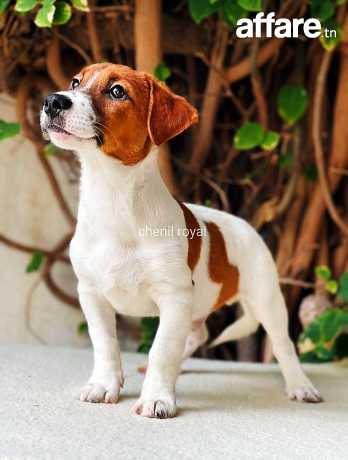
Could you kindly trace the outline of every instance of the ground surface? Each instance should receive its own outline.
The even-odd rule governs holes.
[[[126,384],[120,402],[116,405],[82,403],[76,399],[80,387],[88,377],[92,362],[91,350],[1,345],[0,350],[0,374],[1,392],[0,415],[0,460],[29,459],[84,459],[157,460],[264,459],[347,460],[348,453],[348,369],[335,366],[311,367],[309,373],[327,401],[318,405],[288,402],[283,391],[283,384],[277,366],[263,366],[201,360],[188,361],[178,383],[178,402],[180,409],[178,417],[168,420],[150,420],[131,415],[131,408],[139,393],[143,376],[136,372],[137,365],[145,363],[143,356],[127,354],[123,356]]]

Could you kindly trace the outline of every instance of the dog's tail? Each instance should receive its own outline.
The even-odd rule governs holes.
[[[223,330],[223,331],[209,346],[209,348],[214,347],[228,341],[238,340],[251,334],[256,331],[260,323],[250,315],[246,313],[240,318],[232,324]]]

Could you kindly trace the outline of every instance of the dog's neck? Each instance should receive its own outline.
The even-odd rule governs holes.
[[[92,148],[78,153],[81,162],[82,170],[81,178],[83,186],[85,180],[98,182],[102,179],[105,184],[120,191],[124,191],[124,195],[135,187],[141,187],[149,176],[157,176],[158,172],[157,155],[156,149],[151,150],[146,158],[140,162],[134,165],[123,165],[120,161],[113,157],[109,156],[102,152],[97,148]]]
[[[117,222],[121,233],[134,236],[140,227],[147,225],[164,225],[169,208],[173,206],[174,201],[164,183],[159,170],[157,149],[151,150],[145,159],[135,165],[126,166],[117,160],[104,154],[97,148],[79,152],[81,164],[81,187],[79,213],[79,221],[91,222],[109,227],[111,231],[115,231],[111,226],[111,222]]]

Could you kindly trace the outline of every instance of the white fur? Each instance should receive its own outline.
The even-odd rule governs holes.
[[[188,240],[182,234],[185,224],[183,212],[166,188],[160,175],[157,160],[157,149],[152,150],[142,162],[132,166],[124,166],[118,161],[103,154],[92,139],[65,139],[57,145],[77,149],[82,166],[81,193],[76,232],[71,244],[70,255],[79,283],[78,288],[81,305],[86,316],[94,349],[95,364],[91,378],[81,394],[81,400],[100,402],[116,402],[123,380],[120,356],[116,335],[115,312],[136,316],[160,316],[160,325],[149,356],[149,363],[140,399],[135,406],[135,413],[151,417],[167,417],[175,414],[175,384],[183,357],[189,356],[208,337],[204,322],[211,312],[221,287],[210,279],[208,266],[209,244],[209,233],[202,237],[202,247],[199,261],[192,275],[187,263]],[[289,396],[293,399],[316,401],[320,399],[320,395],[303,373],[288,335],[287,311],[279,286],[276,269],[271,254],[260,237],[245,221],[223,212],[196,205],[188,205],[200,224],[202,231],[206,230],[204,222],[215,222],[223,233],[230,262],[238,267],[240,275],[239,295],[229,303],[239,299],[247,316],[239,331],[227,329],[220,338],[220,342],[239,337],[256,329],[259,322],[263,325],[270,337],[285,379]],[[69,115],[75,134],[79,136],[78,119],[86,120],[91,110],[87,95],[81,117],[81,102],[85,96],[81,93],[74,97],[78,100],[79,114],[72,108]],[[144,228],[157,229],[172,228],[171,234],[152,235],[142,232]],[[56,142],[55,134],[49,133],[52,141]],[[86,133],[86,127],[81,124],[81,132]]]

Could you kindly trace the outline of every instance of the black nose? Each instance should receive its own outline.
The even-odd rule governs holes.
[[[44,104],[44,109],[45,113],[53,118],[53,117],[58,116],[61,111],[63,110],[67,110],[72,106],[72,102],[70,98],[66,96],[61,94],[56,93],[51,95],[50,95],[45,99]]]

